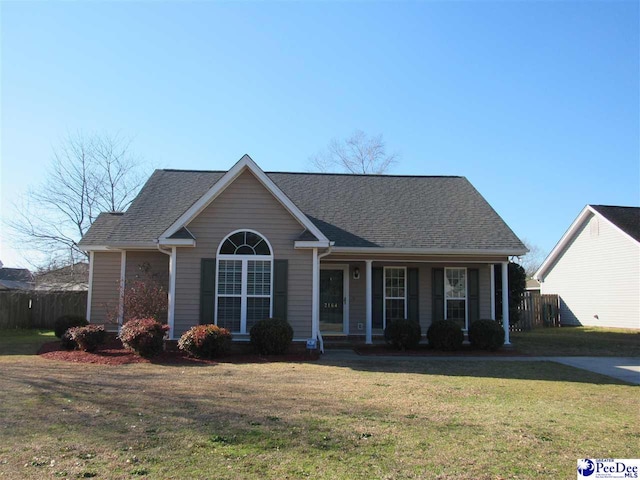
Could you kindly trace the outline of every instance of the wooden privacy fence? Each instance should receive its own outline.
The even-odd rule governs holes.
[[[87,291],[77,292],[21,291],[0,291],[0,328],[44,328],[53,329],[56,318],[66,314],[86,315],[87,297]]]
[[[519,306],[520,319],[518,323],[512,326],[512,330],[530,330],[534,328],[545,327],[560,327],[559,310],[559,299],[558,295],[552,294],[543,294],[533,291],[526,291],[522,297]]]

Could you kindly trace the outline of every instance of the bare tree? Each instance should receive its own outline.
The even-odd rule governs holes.
[[[546,253],[538,246],[533,244],[526,239],[522,239],[524,244],[528,248],[529,252],[523,256],[518,258],[517,262],[524,268],[527,278],[532,278],[535,273],[539,268],[546,257]]]
[[[86,136],[80,133],[67,137],[53,153],[53,160],[44,182],[35,188],[31,188],[16,207],[16,217],[6,222],[17,242],[28,245],[31,249],[41,252],[50,260],[70,264],[87,256],[78,247],[78,243],[101,212],[106,211],[123,211],[128,207],[142,184],[141,163],[129,152],[131,141],[118,135],[95,135]]]
[[[331,139],[327,149],[310,157],[310,162],[314,170],[324,172],[337,171],[358,174],[385,174],[391,166],[397,162],[397,154],[387,154],[382,134],[370,137],[358,129],[349,137],[344,140]]]

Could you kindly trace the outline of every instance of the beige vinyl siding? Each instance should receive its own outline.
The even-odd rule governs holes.
[[[491,318],[491,309],[490,266],[486,264],[479,264],[471,263],[467,264],[431,263],[426,264],[416,263],[406,263],[398,262],[374,262],[373,267],[394,266],[402,266],[419,269],[419,320],[424,335],[432,321],[432,268],[456,267],[465,268],[477,268],[479,272],[479,298],[480,318]],[[364,325],[366,317],[366,263],[352,262],[350,266],[349,291],[349,331],[351,335],[365,335]],[[353,280],[353,271],[356,266],[360,269],[360,280]],[[363,323],[363,330],[357,330],[358,323]]]
[[[169,265],[169,255],[163,253],[158,251],[127,251],[126,256],[126,263],[125,276],[127,281],[142,277],[144,277],[144,272],[142,267],[146,265],[150,267],[149,271],[150,275],[160,283],[164,288],[168,289]]]
[[[178,337],[189,328],[199,323],[200,305],[200,271],[202,258],[214,258],[221,241],[235,230],[248,229],[257,231],[270,242],[275,260],[288,259],[288,320],[294,328],[294,338],[307,338],[311,335],[312,293],[312,252],[308,250],[294,250],[294,242],[304,229],[291,215],[262,185],[251,172],[245,171],[232,183],[187,226],[196,238],[197,247],[193,248],[177,248],[175,327],[174,337]]]
[[[560,310],[561,322],[565,324],[630,328],[640,328],[640,245],[602,217],[592,214],[574,236],[573,240],[550,268],[541,285],[541,294],[559,294],[561,306]]]
[[[121,252],[94,252],[93,257],[93,273],[90,316],[91,323],[102,324],[112,324],[110,317],[117,313],[119,298],[119,288],[120,276]]]

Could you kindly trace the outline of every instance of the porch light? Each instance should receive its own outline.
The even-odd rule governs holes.
[[[358,267],[355,267],[353,271],[353,278],[354,280],[358,280],[360,277],[360,271]]]

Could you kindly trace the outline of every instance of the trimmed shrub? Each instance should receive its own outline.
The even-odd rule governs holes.
[[[54,332],[56,337],[61,338],[68,329],[74,327],[80,327],[87,326],[88,322],[84,316],[78,315],[64,315],[56,319],[54,326]]]
[[[82,327],[72,327],[67,330],[68,335],[70,338],[77,346],[81,351],[91,352],[95,351],[100,344],[104,343],[106,337],[106,333],[102,325],[89,325]]]
[[[272,318],[259,321],[250,329],[250,341],[256,351],[261,354],[266,355],[272,355],[283,354],[288,350],[293,338],[293,329],[287,321],[275,318]]]
[[[184,351],[193,356],[199,358],[213,358],[221,356],[228,352],[232,336],[229,330],[211,324],[201,325],[193,327],[182,335],[178,342],[179,349]]]
[[[134,319],[124,324],[119,335],[119,337],[125,347],[131,350],[142,357],[151,357],[160,354],[163,350],[164,345],[163,340],[165,333],[169,329],[168,325],[161,324],[152,318],[145,318],[141,319]]]
[[[461,347],[464,339],[464,335],[460,327],[454,322],[447,320],[437,320],[432,323],[427,332],[427,336],[429,344],[432,348],[445,351],[452,351],[459,350]]]
[[[412,320],[400,319],[388,321],[384,331],[384,335],[386,343],[396,349],[399,350],[415,349],[418,345],[420,341],[422,332],[419,323]]]
[[[78,346],[77,344],[73,339],[68,329],[62,336],[61,339],[61,347],[65,350],[75,350]],[[77,327],[71,327],[74,328],[79,328]]]
[[[494,351],[503,346],[505,339],[505,334],[503,326],[494,320],[482,319],[471,323],[468,334],[472,347],[480,349]]]

